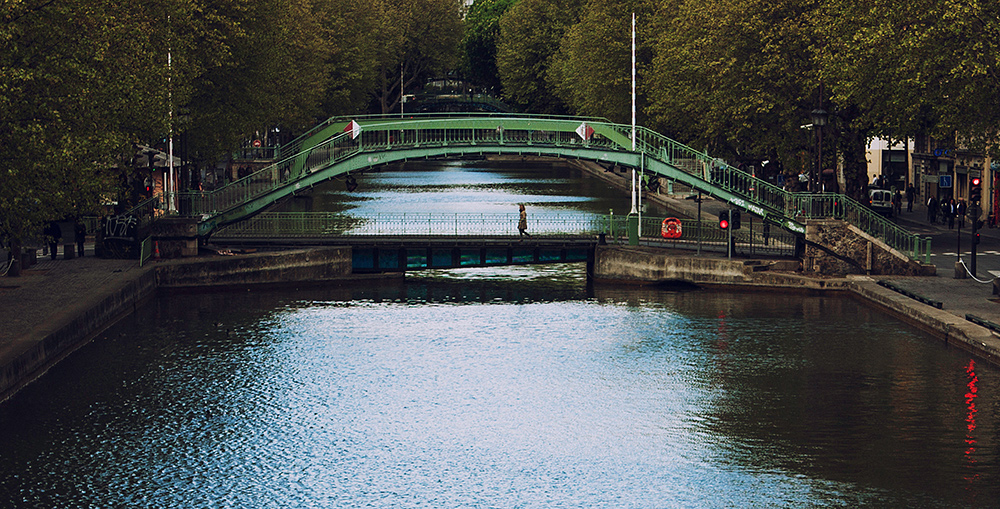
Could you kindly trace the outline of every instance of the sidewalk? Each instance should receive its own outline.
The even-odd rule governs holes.
[[[889,280],[896,286],[932,301],[942,302],[941,310],[964,321],[968,313],[1000,325],[1000,299],[992,295],[993,285],[978,282],[970,278],[954,279],[954,259],[944,260],[931,260],[938,263],[937,276],[919,277],[891,276],[870,276],[873,285],[879,280]],[[907,212],[907,205],[904,199],[901,213],[889,219],[902,227],[919,234],[942,233],[957,230],[951,229],[938,218],[935,223],[928,223],[927,215],[926,197],[917,197],[913,204],[912,211]],[[670,207],[690,214],[692,217],[696,215],[697,205],[694,201],[683,199],[681,193],[672,197],[661,196],[656,198]],[[1000,237],[1000,229],[984,229],[982,234]],[[970,225],[967,219],[964,231],[970,232]],[[703,217],[711,213],[705,211],[710,207],[703,207]],[[914,304],[919,307],[926,305],[914,300]]]
[[[63,315],[70,313],[74,308],[87,307],[109,291],[148,269],[140,269],[137,260],[96,259],[91,250],[85,257],[64,260],[61,248],[58,260],[52,260],[47,256],[28,269],[22,269],[20,277],[0,277],[0,324],[0,365],[13,342],[31,337],[33,331],[50,328]]]

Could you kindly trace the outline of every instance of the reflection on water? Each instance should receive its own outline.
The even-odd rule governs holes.
[[[162,296],[60,365],[0,409],[0,505],[56,507],[234,506],[239,507],[500,507],[987,506],[1000,499],[997,463],[997,371],[847,298],[586,286],[581,265],[430,272],[388,284],[286,291]]]
[[[627,194],[600,180],[584,175],[581,171],[562,164],[542,163],[520,163],[516,166],[489,167],[481,163],[434,163],[423,165],[411,163],[404,167],[393,166],[366,173],[358,179],[359,187],[355,192],[347,192],[344,182],[335,180],[320,184],[308,195],[297,197],[281,206],[281,210],[307,212],[344,212],[353,217],[368,218],[381,214],[423,213],[446,214],[458,213],[517,214],[517,203],[525,203],[530,214],[545,214],[579,212],[603,215],[614,209],[618,214],[627,213],[630,202]],[[662,216],[666,212],[662,206],[649,202],[649,214]]]

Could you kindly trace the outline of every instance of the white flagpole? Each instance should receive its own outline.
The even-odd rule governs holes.
[[[168,205],[168,213],[172,213],[175,211],[174,202],[175,191],[174,186],[173,142],[172,133],[172,54],[168,47],[168,109],[169,113],[168,162],[168,182],[164,189],[167,193]]]
[[[632,102],[631,112],[632,128],[632,151],[636,151],[636,112],[635,97],[636,75],[635,38],[635,14],[633,11],[632,16],[632,60],[631,83],[632,90],[631,94]],[[632,174],[632,193],[631,202],[632,200],[631,214],[639,213],[640,235],[641,237],[641,214],[637,208],[638,199],[636,193],[636,171],[633,167]]]

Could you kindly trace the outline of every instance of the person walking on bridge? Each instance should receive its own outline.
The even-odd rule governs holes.
[[[521,236],[531,236],[526,232],[527,228],[527,217],[525,207],[523,204],[519,204],[519,216],[518,229]]]

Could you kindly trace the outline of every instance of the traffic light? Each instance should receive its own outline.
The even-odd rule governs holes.
[[[972,203],[979,203],[981,200],[981,177],[972,177],[970,182],[971,186],[970,195],[970,199]]]
[[[978,245],[980,242],[980,234],[978,231],[973,234],[973,238],[972,241],[973,245]]]
[[[732,210],[730,214],[731,226],[733,230],[738,230],[741,226],[741,212],[738,210]]]
[[[719,213],[719,228],[726,231],[730,226],[730,210],[724,210]]]

